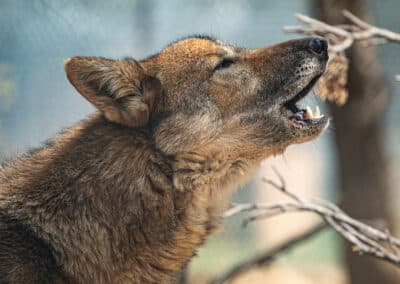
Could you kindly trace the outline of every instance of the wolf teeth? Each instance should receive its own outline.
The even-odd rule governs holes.
[[[314,117],[317,118],[321,117],[320,110],[318,106],[316,106],[314,112]]]
[[[318,106],[315,106],[314,113],[312,110],[310,106],[307,106],[303,113],[303,118],[306,119],[318,119],[324,117],[321,114],[320,110]]]
[[[304,118],[309,119],[313,118],[313,114],[312,110],[308,105],[305,110],[304,117]]]

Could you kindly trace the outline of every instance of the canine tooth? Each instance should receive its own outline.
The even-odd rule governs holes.
[[[304,116],[306,119],[309,119],[313,118],[313,113],[310,107],[308,106],[307,105]]]
[[[317,106],[316,105],[314,112],[314,116],[315,118],[319,118],[321,116],[319,107]]]

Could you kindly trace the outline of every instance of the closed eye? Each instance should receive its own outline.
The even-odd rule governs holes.
[[[228,58],[224,58],[214,67],[213,72],[226,68],[227,68],[233,64],[235,62],[232,59]]]

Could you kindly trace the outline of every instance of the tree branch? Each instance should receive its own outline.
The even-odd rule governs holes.
[[[311,212],[317,214],[340,235],[346,240],[353,245],[353,249],[360,254],[365,254],[388,262],[396,266],[400,267],[400,257],[399,253],[400,247],[400,240],[392,236],[386,231],[382,231],[352,218],[335,205],[327,201],[315,198],[310,201],[306,201],[294,193],[288,190],[281,176],[276,170],[280,183],[264,178],[263,181],[290,198],[290,202],[268,203],[258,203],[236,204],[226,211],[224,217],[230,217],[243,212],[254,212],[256,213],[244,219],[243,224],[246,225],[251,222],[290,212]]]
[[[326,23],[298,13],[294,16],[300,21],[306,25],[304,26],[288,26],[283,28],[284,31],[288,33],[298,33],[308,35],[325,36],[330,41],[329,50],[330,54],[334,56],[339,53],[343,53],[347,49],[351,47],[355,42],[359,41],[367,46],[383,44],[389,42],[400,43],[400,33],[396,33],[389,30],[374,26],[362,20],[347,10],[343,10],[343,16],[352,24],[338,25],[334,26]],[[396,75],[396,80],[400,82],[400,75]]]

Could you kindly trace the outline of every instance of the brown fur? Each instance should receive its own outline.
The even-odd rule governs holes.
[[[81,95],[98,108],[98,112],[57,136],[52,143],[23,157],[5,164],[0,171],[0,283],[170,283],[193,255],[195,251],[216,228],[231,192],[238,184],[247,180],[262,159],[282,152],[288,145],[310,140],[319,135],[326,126],[327,120],[305,127],[296,127],[288,118],[288,111],[281,105],[322,74],[328,57],[315,54],[309,48],[310,39],[295,40],[264,48],[248,50],[224,44],[210,38],[190,37],[172,44],[158,54],[139,62],[132,59],[118,61],[93,57],[76,57],[66,60],[65,67],[68,78]]]

